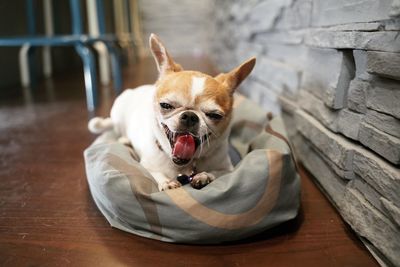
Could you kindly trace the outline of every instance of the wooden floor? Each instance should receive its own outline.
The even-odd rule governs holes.
[[[6,98],[0,99],[0,266],[158,266],[342,266],[378,266],[374,260],[311,180],[309,174],[302,169],[302,210],[297,219],[251,239],[240,242],[216,246],[200,246],[169,244],[138,237],[110,227],[95,205],[91,197],[86,180],[82,152],[95,139],[87,130],[86,126],[89,115],[86,110],[83,81],[83,74],[78,71],[57,76],[54,80],[41,83],[33,92],[17,88]],[[140,84],[154,82],[156,75],[153,61],[145,60],[124,70],[124,87],[133,87]],[[184,58],[181,63],[194,69],[211,72],[213,68],[202,58]],[[102,88],[101,105],[97,113],[104,115],[108,113],[114,96],[110,88]]]

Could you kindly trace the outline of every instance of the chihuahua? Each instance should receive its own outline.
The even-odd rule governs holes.
[[[209,183],[219,176],[233,169],[228,153],[228,138],[233,106],[233,95],[236,88],[251,72],[255,64],[255,58],[250,59],[228,73],[222,73],[214,77],[195,71],[186,71],[172,59],[164,46],[155,34],[151,34],[149,42],[152,54],[156,62],[159,74],[158,79],[154,85],[145,85],[129,90],[125,90],[115,101],[111,110],[110,118],[103,118],[97,117],[90,120],[88,127],[91,132],[100,133],[113,128],[121,136],[120,141],[131,144],[139,158],[141,163],[152,175],[158,184],[159,191],[176,188],[183,185],[176,179],[178,175],[185,175],[191,177],[190,182],[194,188],[201,188]]]

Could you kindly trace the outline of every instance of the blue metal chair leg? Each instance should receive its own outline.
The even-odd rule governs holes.
[[[93,111],[97,105],[97,88],[96,71],[95,58],[93,54],[89,48],[85,44],[80,43],[75,45],[75,49],[82,59],[84,71],[84,76],[86,92],[87,103],[87,107],[89,111]]]
[[[35,47],[30,47],[29,51],[28,52],[29,72],[31,85],[31,88],[36,88],[36,87],[38,83],[37,70],[35,62],[37,60],[35,60],[37,48]]]
[[[20,48],[19,55],[19,66],[22,86],[25,87],[31,87],[31,88],[35,87],[36,83],[36,76],[34,60],[35,56],[35,48],[29,45],[30,44],[25,44]]]
[[[121,93],[122,91],[122,79],[121,62],[119,53],[114,44],[110,42],[106,42],[106,45],[108,50],[111,57],[111,63],[113,79],[115,91],[117,95]]]

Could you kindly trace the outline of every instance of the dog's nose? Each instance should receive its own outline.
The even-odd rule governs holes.
[[[199,118],[195,113],[190,111],[185,111],[187,112],[182,113],[180,117],[180,123],[185,126],[188,127],[192,127],[198,124],[199,122]]]

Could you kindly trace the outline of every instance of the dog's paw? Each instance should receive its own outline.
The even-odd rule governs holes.
[[[174,189],[178,188],[182,186],[181,183],[175,180],[171,180],[173,181],[167,181],[160,184],[159,185],[159,190],[162,191],[168,190],[170,189]]]
[[[215,180],[215,176],[213,174],[205,172],[202,172],[197,174],[192,178],[191,185],[193,188],[200,189],[210,183],[214,180]]]

